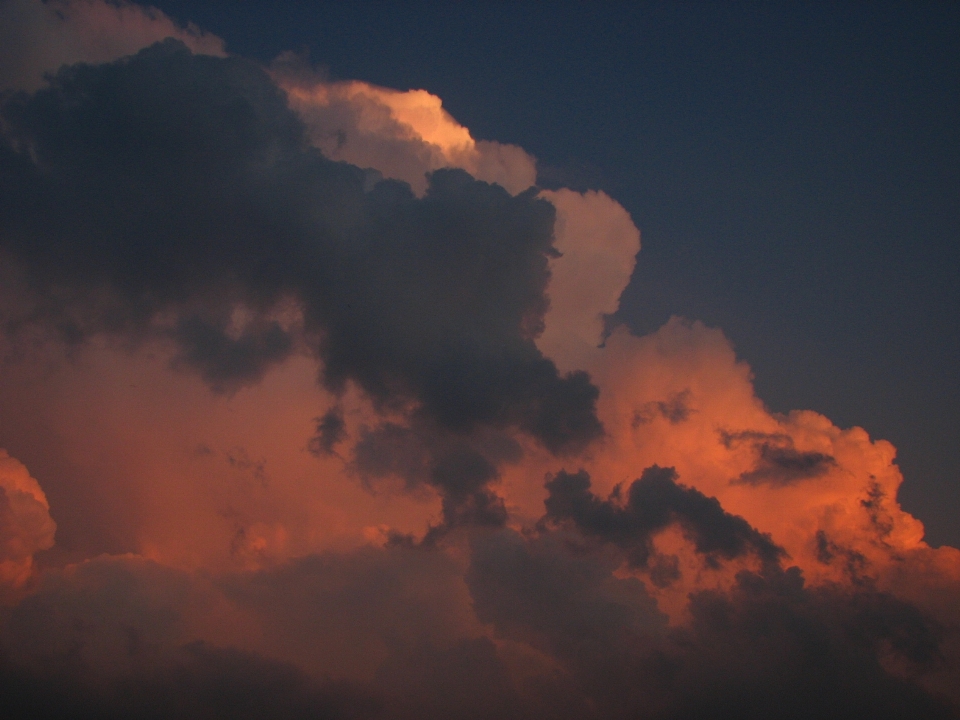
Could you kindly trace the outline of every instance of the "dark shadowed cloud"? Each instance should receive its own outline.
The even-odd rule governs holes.
[[[342,407],[333,407],[321,416],[315,419],[316,427],[316,433],[310,440],[308,446],[310,452],[318,456],[335,454],[336,445],[346,437],[346,429]]]
[[[270,365],[286,358],[302,340],[322,361],[324,384],[336,391],[355,381],[381,406],[397,408],[411,402],[444,427],[466,432],[480,425],[520,427],[555,452],[581,447],[602,432],[593,408],[598,393],[582,371],[563,376],[532,342],[542,326],[553,230],[554,207],[528,193],[516,197],[458,171],[436,171],[422,200],[400,182],[380,182],[368,171],[328,160],[307,146],[302,127],[281,92],[256,64],[240,59],[192,55],[184,45],[170,39],[118,63],[64,67],[45,90],[7,97],[1,108],[6,134],[0,157],[2,251],[26,269],[28,289],[38,299],[27,315],[7,319],[7,328],[42,321],[73,342],[101,330],[132,338],[161,334],[178,344],[177,365],[195,367],[215,390],[232,390],[259,379]],[[302,315],[286,322],[278,315],[282,301],[293,301]]]
[[[796,450],[790,436],[750,431],[745,431],[732,433],[723,431],[720,440],[726,448],[731,448],[744,444],[751,446],[756,455],[756,463],[753,469],[742,473],[734,482],[753,485],[786,486],[803,480],[821,477],[837,464],[832,456],[820,452]]]
[[[658,416],[663,418],[672,424],[678,424],[688,419],[691,413],[696,411],[689,406],[690,391],[686,390],[675,394],[665,401],[655,401],[647,403],[636,411],[633,420],[634,427],[648,423]]]
[[[249,59],[192,54],[205,47],[222,56],[223,42],[151,11],[110,0],[0,0],[0,17],[31,20],[2,37],[82,38],[88,45],[29,54],[0,49],[0,87],[40,88],[0,94],[0,443],[28,466],[0,450],[0,718],[373,718],[379,720],[682,720],[698,718],[956,718],[960,700],[960,551],[925,545],[922,525],[896,504],[902,479],[892,445],[810,411],[772,414],[754,392],[751,371],[720,330],[678,318],[643,338],[614,323],[619,296],[634,271],[640,233],[626,210],[607,194],[531,189],[537,161],[523,149],[473,137],[429,90],[398,90],[331,78],[288,55],[267,67]],[[41,83],[39,71],[64,59],[106,60],[105,64],[66,64]],[[594,79],[624,92],[621,75],[603,72]],[[577,115],[598,108],[574,101],[551,89]]]
[[[369,487],[390,476],[402,480],[406,489],[412,492],[423,486],[433,487],[441,493],[443,522],[428,534],[428,541],[454,527],[469,524],[501,526],[507,521],[507,514],[502,500],[488,488],[488,484],[500,477],[499,466],[519,462],[523,454],[520,445],[509,435],[495,431],[477,432],[468,437],[422,422],[407,427],[386,421],[374,428],[363,428],[353,452],[352,469]]]
[[[630,485],[625,501],[621,502],[619,489],[606,501],[590,492],[590,476],[582,470],[575,474],[560,472],[547,483],[546,518],[557,522],[569,520],[584,534],[619,546],[628,551],[631,564],[646,569],[653,553],[653,535],[674,523],[678,524],[693,542],[697,552],[703,555],[708,563],[714,565],[721,559],[732,559],[753,553],[765,563],[776,564],[784,553],[769,537],[757,531],[745,519],[727,513],[716,499],[708,497],[698,490],[677,483],[678,476],[674,469],[652,466]]]
[[[106,683],[85,682],[84,669],[72,666],[68,658],[39,672],[30,672],[0,660],[0,687],[4,695],[4,717],[11,720],[132,718],[202,720],[226,719],[251,720],[279,717],[300,720],[358,720],[377,717],[380,707],[377,699],[344,683],[317,683],[293,666],[232,649],[221,649],[196,642],[184,646],[153,662],[149,668]]]
[[[466,529],[466,566],[438,548],[389,547],[310,555],[265,570],[207,579],[134,558],[102,558],[47,575],[39,589],[2,617],[0,678],[8,717],[293,718],[529,718],[533,720],[737,718],[952,718],[952,711],[925,682],[947,668],[944,650],[955,633],[910,603],[869,587],[807,586],[799,569],[769,565],[759,573],[741,571],[731,588],[693,592],[688,623],[672,626],[640,579],[619,573],[623,558],[607,546],[585,545],[564,528],[521,534],[511,529]],[[191,639],[200,624],[243,636],[257,651]],[[322,681],[331,674],[353,680]]]
[[[691,624],[670,630],[637,579],[615,577],[616,562],[594,551],[572,549],[568,539],[554,532],[527,539],[509,530],[477,537],[467,578],[480,619],[493,624],[504,637],[526,641],[557,660],[554,692],[564,697],[565,711],[549,710],[546,702],[527,717],[628,718],[854,718],[955,717],[946,703],[914,681],[941,666],[940,648],[945,636],[937,623],[912,605],[876,591],[849,592],[839,588],[807,588],[799,569],[770,567],[760,574],[743,571],[731,591],[701,591],[691,596]],[[890,660],[898,665],[897,673],[888,671]]]

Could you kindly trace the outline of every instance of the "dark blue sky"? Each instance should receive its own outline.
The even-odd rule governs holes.
[[[243,3],[162,0],[154,4],[179,21],[191,21],[225,39],[228,51],[268,61],[285,49],[305,52],[334,79],[354,78],[401,89],[423,88],[442,97],[445,107],[477,137],[519,144],[541,161],[541,184],[604,189],[626,207],[641,230],[643,247],[634,279],[624,296],[620,317],[638,332],[652,331],[674,313],[721,327],[754,370],[758,394],[776,412],[805,407],[822,412],[840,426],[860,425],[895,444],[906,479],[901,502],[927,524],[929,542],[960,544],[960,206],[960,5],[952,4],[470,4]]]

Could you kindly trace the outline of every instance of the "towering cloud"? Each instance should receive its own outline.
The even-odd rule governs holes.
[[[677,318],[645,338],[606,325],[633,270],[640,236],[624,209],[605,193],[537,190],[534,160],[518,147],[475,141],[430,93],[324,80],[283,57],[269,69],[223,53],[219,40],[132,4],[17,2],[0,6],[20,40],[41,35],[63,52],[4,60],[0,124],[0,447],[0,632],[0,682],[8,716],[433,718],[956,717],[960,706],[960,551],[926,546],[922,526],[895,502],[901,479],[892,446],[808,411],[771,415],[754,393],[749,372],[720,331]]]

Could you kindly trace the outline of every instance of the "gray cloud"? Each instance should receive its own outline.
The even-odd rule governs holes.
[[[686,421],[694,410],[690,408],[689,403],[691,393],[688,389],[670,396],[666,401],[654,401],[646,403],[640,408],[635,411],[632,424],[635,429],[650,422],[658,416],[663,418],[673,425]]]
[[[741,571],[731,591],[701,591],[691,596],[691,622],[671,630],[638,580],[613,575],[617,562],[596,548],[576,547],[563,533],[551,532],[525,538],[511,530],[477,535],[467,579],[479,618],[493,625],[501,636],[531,644],[558,662],[555,688],[564,693],[568,715],[544,704],[526,717],[628,718],[851,718],[956,717],[948,705],[917,681],[941,671],[944,630],[914,606],[877,591],[806,587],[799,569],[770,566],[760,574]],[[888,670],[891,660],[899,670]]]
[[[716,499],[707,497],[695,489],[678,484],[675,469],[652,466],[644,471],[639,479],[632,483],[624,503],[616,495],[604,501],[591,492],[589,475],[583,470],[575,474],[560,472],[547,483],[546,518],[553,521],[570,521],[585,535],[616,544],[628,552],[630,561],[635,566],[647,568],[654,553],[652,538],[656,532],[676,523],[692,541],[697,552],[704,556],[708,564],[717,565],[720,559],[731,559],[752,554],[769,564],[777,564],[785,552],[773,543],[770,537],[757,531],[743,518],[726,513]]]
[[[731,448],[744,443],[749,443],[756,454],[756,463],[753,469],[743,473],[733,482],[752,485],[786,486],[805,480],[820,477],[837,465],[833,456],[818,452],[797,450],[790,435],[772,434],[753,431],[745,431],[735,433],[721,432],[721,441],[726,447]]]
[[[133,558],[101,558],[64,572],[50,572],[34,593],[4,614],[0,626],[0,679],[6,717],[221,718],[233,717],[410,718],[648,719],[714,717],[856,718],[956,717],[923,683],[950,670],[942,652],[952,633],[913,605],[865,586],[807,586],[799,569],[768,566],[760,573],[740,572],[732,588],[693,593],[688,623],[671,627],[640,579],[617,576],[623,557],[610,546],[584,544],[578,532],[560,529],[529,533],[472,527],[461,531],[463,558],[434,549],[395,547],[306,556],[272,568],[210,580]],[[194,638],[225,607],[256,628],[253,650]]]
[[[452,528],[470,524],[500,526],[506,522],[507,515],[503,500],[490,490],[489,484],[499,478],[501,465],[519,462],[523,452],[517,441],[505,433],[489,429],[466,435],[448,431],[420,417],[409,427],[386,421],[374,428],[363,428],[354,449],[350,468],[370,487],[387,477],[400,478],[409,492],[425,486],[435,488],[442,496],[443,521],[431,529],[423,541],[433,543]]]
[[[43,323],[76,342],[96,332],[118,333],[131,339],[164,333],[180,347],[177,363],[197,368],[213,388],[228,391],[257,380],[271,364],[282,361],[303,337],[321,361],[323,382],[335,392],[356,381],[380,407],[398,407],[411,401],[442,426],[464,433],[481,426],[521,428],[556,453],[580,448],[603,432],[594,412],[597,390],[582,371],[562,376],[533,344],[545,311],[554,215],[552,205],[527,192],[516,197],[458,171],[436,171],[422,200],[401,182],[383,182],[353,166],[332,162],[307,145],[302,125],[286,104],[285,96],[257,65],[240,59],[192,55],[182,44],[170,39],[113,64],[64,68],[40,92],[7,96],[0,108],[5,133],[0,152],[0,251],[24,268],[35,303],[28,315],[7,319],[7,331],[27,323]],[[281,303],[292,299],[302,310],[305,334],[273,317]],[[245,323],[230,327],[236,307],[243,306]]]
[[[4,699],[3,717],[11,720],[132,718],[200,720],[258,720],[277,717],[307,720],[358,720],[377,717],[380,709],[378,699],[346,683],[324,683],[313,680],[293,666],[234,649],[216,648],[201,642],[195,642],[166,653],[146,671],[141,669],[121,678],[99,683],[85,681],[82,669],[54,665],[38,670],[30,670],[0,659],[0,686]]]
[[[316,433],[310,440],[308,446],[309,451],[316,456],[331,455],[335,454],[335,448],[347,435],[345,422],[342,408],[338,406],[329,410],[320,417],[315,418],[316,428]]]

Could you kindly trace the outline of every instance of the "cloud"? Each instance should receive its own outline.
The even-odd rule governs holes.
[[[787,485],[807,479],[820,477],[837,465],[835,459],[829,455],[819,452],[801,452],[794,448],[792,438],[788,435],[746,431],[737,433],[721,432],[721,440],[725,446],[730,447],[743,442],[750,442],[757,455],[757,464],[752,470],[742,473],[735,482],[757,485],[766,484],[773,486]]]
[[[322,362],[324,382],[336,391],[355,381],[383,408],[411,402],[446,427],[467,431],[478,425],[519,426],[556,452],[585,445],[602,432],[593,410],[597,392],[582,371],[562,376],[533,344],[547,306],[548,258],[552,251],[552,206],[529,193],[516,196],[457,171],[435,171],[425,197],[417,199],[400,183],[382,182],[371,188],[362,170],[326,159],[305,145],[302,126],[273,82],[251,62],[190,54],[184,46],[171,39],[118,63],[63,69],[49,88],[8,99],[1,112],[10,129],[2,160],[4,251],[23,264],[40,298],[29,320],[40,318],[73,339],[101,331],[135,336],[165,333],[181,347],[176,363],[196,367],[215,389],[233,389],[258,380],[269,366],[289,356],[296,332],[272,317],[284,301],[294,301]],[[234,333],[230,326],[238,307],[246,309],[247,321]]]
[[[676,470],[654,466],[646,469],[630,486],[625,500],[620,503],[619,486],[609,500],[602,500],[590,492],[590,477],[584,470],[572,475],[562,471],[547,483],[546,518],[555,521],[571,520],[582,533],[607,542],[612,542],[629,551],[630,564],[646,569],[653,553],[652,535],[674,523],[678,523],[691,540],[697,553],[703,555],[707,562],[714,565],[722,558],[731,559],[753,553],[765,563],[777,564],[783,552],[769,537],[758,532],[743,519],[725,512],[716,498],[707,497],[695,489],[678,484]]]
[[[1,6],[76,34],[102,12],[112,48],[30,87],[0,100],[0,317],[0,442],[28,465],[0,457],[0,538],[9,588],[0,610],[0,679],[12,713],[134,717],[291,716],[437,718],[951,717],[958,706],[960,552],[923,544],[923,526],[896,504],[901,478],[892,445],[808,411],[772,415],[755,395],[751,375],[720,330],[676,317],[645,338],[607,325],[634,268],[640,233],[625,210],[605,193],[531,189],[536,161],[519,148],[474,140],[431,93],[324,80],[284,59],[268,70],[238,57],[219,57],[215,40],[129,4],[73,3],[54,18],[50,6],[19,2]],[[125,57],[153,38],[187,34]]]
[[[248,638],[260,652],[292,662],[314,674],[358,682],[371,682],[388,659],[407,656],[427,647],[442,649],[482,634],[470,609],[470,597],[463,585],[459,563],[444,553],[399,546],[376,548],[368,546],[345,552],[331,551],[310,555],[259,571],[235,573],[223,577],[218,583],[229,603],[250,618],[260,631],[260,636]]]
[[[411,427],[385,422],[374,428],[363,427],[353,450],[351,469],[371,488],[389,478],[402,480],[405,491],[415,493],[426,487],[435,488],[442,496],[442,522],[432,527],[424,540],[430,544],[448,530],[458,526],[473,524],[501,526],[507,521],[507,513],[502,499],[490,490],[489,485],[499,478],[502,465],[520,462],[524,454],[521,445],[507,433],[495,431],[476,432],[467,437],[421,423]]]
[[[509,671],[497,653],[496,645],[486,638],[459,641],[450,647],[439,649],[422,646],[406,655],[393,658],[382,666],[378,674],[377,683],[391,699],[387,717],[416,719],[425,718],[440,720],[451,717],[478,720],[491,717],[507,719],[528,717],[513,684]]]
[[[318,456],[334,454],[336,445],[346,437],[346,427],[341,407],[333,407],[320,417],[316,418],[316,434],[310,440],[308,447],[311,453]]]
[[[836,587],[807,588],[795,567],[784,573],[775,572],[765,577],[744,573],[730,595],[705,592],[692,598],[693,628],[697,648],[687,658],[689,676],[683,678],[682,686],[699,688],[703,695],[694,694],[680,701],[681,717],[695,717],[717,703],[730,714],[744,716],[788,713],[788,717],[900,717],[918,712],[933,717],[951,717],[950,705],[915,681],[939,663],[940,632],[936,622],[913,606],[884,593],[870,592],[850,594]]]
[[[526,539],[508,530],[478,538],[467,577],[480,619],[493,624],[502,635],[534,646],[559,661],[556,671],[580,702],[570,702],[571,717],[891,717],[901,717],[916,711],[935,717],[952,717],[947,704],[916,681],[938,665],[942,636],[937,624],[912,605],[875,591],[851,594],[837,588],[808,588],[797,568],[770,567],[762,574],[743,572],[729,591],[703,591],[691,597],[691,622],[671,630],[638,579],[614,575],[616,564],[596,550],[572,551],[562,537],[552,533]],[[886,666],[895,656],[903,664],[905,677]]]
[[[318,681],[291,664],[269,659],[255,652],[217,645],[211,638],[225,638],[244,619],[224,602],[207,582],[136,557],[99,558],[43,577],[39,589],[10,612],[4,624],[0,682],[5,694],[5,717],[155,717],[159,718],[266,717],[278,712],[291,717],[357,718],[375,716],[377,699],[349,684]]]
[[[148,673],[132,675],[116,682],[98,686],[84,685],[67,673],[30,674],[17,667],[0,667],[0,682],[5,698],[5,717],[13,719],[118,717],[127,718],[181,718],[193,720],[212,718],[261,718],[279,715],[286,718],[321,718],[325,720],[354,720],[377,717],[378,701],[350,686],[319,683],[305,676],[294,667],[235,650],[210,647],[202,643],[193,643],[172,652]]]
[[[635,412],[633,422],[635,428],[643,424],[650,422],[659,416],[665,419],[672,424],[677,424],[687,420],[693,410],[688,406],[689,390],[685,390],[674,394],[668,400],[653,401],[647,402]]]
[[[191,25],[179,26],[157,9],[133,4],[124,0],[113,2],[102,0],[5,0],[0,6],[0,90],[16,89],[34,91],[42,86],[44,74],[54,73],[62,66],[79,62],[104,63],[131,54],[169,36],[180,40],[198,54],[224,55],[224,45],[222,40]]]
[[[590,191],[582,193],[561,189],[541,192],[540,197],[550,201],[556,209],[555,246],[559,254],[550,260],[551,278],[548,290],[551,306],[545,318],[545,332],[537,339],[538,347],[565,369],[585,367],[604,340],[605,317],[614,313],[619,308],[619,299],[632,274],[640,247],[640,234],[629,215],[618,203],[602,192]]]
[[[0,449],[0,592],[22,585],[29,578],[35,553],[53,546],[56,526],[49,513],[49,505],[46,497],[36,480],[30,476],[26,468],[4,450]]]
[[[172,333],[173,338],[184,349],[174,362],[178,365],[195,368],[214,391],[225,392],[260,380],[266,368],[287,358],[293,349],[293,339],[278,322],[265,319],[257,319],[245,325],[240,333],[231,338],[223,318],[211,323],[194,315],[180,318]]]
[[[768,716],[786,703],[796,717],[901,717],[917,710],[927,717],[953,717],[947,703],[929,683],[945,665],[946,629],[913,604],[870,588],[809,587],[798,569],[770,566],[761,573],[741,572],[730,590],[694,593],[689,623],[672,627],[639,578],[620,574],[618,558],[599,547],[584,547],[562,529],[523,535],[509,529],[471,529],[466,536],[467,563],[437,549],[390,547],[308,556],[270,569],[211,578],[175,570],[133,556],[98,559],[45,574],[37,590],[6,615],[2,628],[3,660],[0,675],[13,716],[67,716],[65,708],[132,718],[148,710],[154,717],[256,717],[280,707],[295,717],[509,717],[554,718],[698,717],[707,712],[744,717]]]
[[[519,147],[490,141],[477,141],[443,109],[441,99],[424,90],[401,91],[376,86],[360,81],[328,82],[317,76],[296,56],[284,54],[273,65],[273,75],[288,94],[292,107],[305,123],[310,141],[328,157],[365,168],[374,168],[385,177],[405,181],[419,197],[427,190],[429,172],[450,167],[463,169],[479,180],[499,184],[512,194],[518,194],[536,184],[536,161]]]

